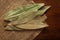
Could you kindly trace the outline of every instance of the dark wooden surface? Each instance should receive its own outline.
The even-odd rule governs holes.
[[[51,9],[45,14],[48,16],[48,19],[46,20],[49,26],[49,27],[44,29],[34,40],[60,40],[60,0],[33,0],[36,2],[43,2],[47,5],[51,5]]]

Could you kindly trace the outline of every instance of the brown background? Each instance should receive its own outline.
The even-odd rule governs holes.
[[[51,5],[51,9],[46,13],[48,17],[48,19],[46,20],[49,25],[49,27],[44,29],[34,40],[60,40],[60,0],[33,0],[36,2],[43,2],[47,5]]]

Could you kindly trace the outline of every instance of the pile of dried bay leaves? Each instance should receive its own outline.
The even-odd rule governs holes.
[[[28,30],[34,29],[38,29],[43,28],[48,26],[45,21],[47,18],[45,14],[45,12],[52,6],[45,6],[45,4],[43,3],[32,3],[34,4],[29,4],[21,6],[22,7],[15,8],[12,10],[6,13],[5,16],[4,20],[9,21],[10,21],[7,25],[5,29],[8,30],[22,30],[25,29],[23,30],[30,29]]]

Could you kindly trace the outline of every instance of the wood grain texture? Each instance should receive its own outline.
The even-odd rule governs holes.
[[[8,23],[4,22],[4,16],[3,15],[10,10],[11,10],[16,7],[18,7],[22,5],[29,3],[24,0],[0,0],[0,40],[33,40],[40,32],[40,30],[33,30],[29,31],[25,30],[19,31],[6,31],[4,28],[4,26]]]
[[[49,27],[44,29],[39,35],[40,36],[38,36],[33,40],[60,40],[60,0],[33,0],[38,3],[39,2],[43,2],[47,5],[51,5],[51,9],[45,14],[48,16],[48,19],[46,20],[49,25]]]

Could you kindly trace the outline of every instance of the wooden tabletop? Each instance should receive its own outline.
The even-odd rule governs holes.
[[[34,40],[60,40],[60,0],[33,0],[36,2],[43,2],[47,5],[51,5],[51,9],[49,11],[48,10],[46,14],[48,18],[47,18],[46,22],[47,22],[49,26],[42,31]]]

